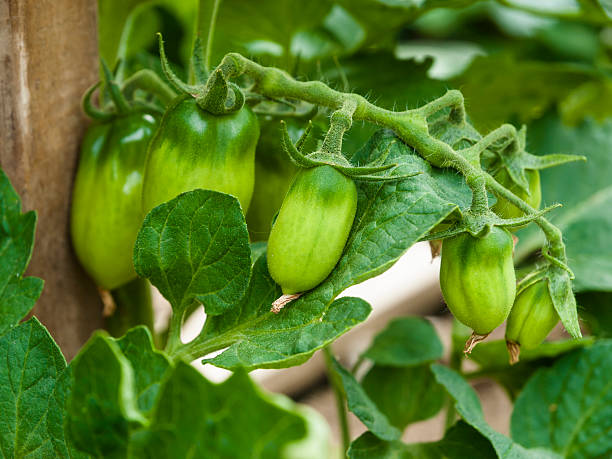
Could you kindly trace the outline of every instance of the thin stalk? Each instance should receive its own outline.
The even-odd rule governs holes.
[[[449,394],[448,398],[445,425],[445,430],[447,430],[454,425],[456,418],[457,414],[455,406],[455,402]],[[461,373],[461,350],[456,349],[452,348],[449,365],[452,369],[457,371]]]
[[[206,43],[205,56],[205,68],[208,73],[210,73],[211,64],[212,56],[212,51],[216,26],[217,17],[220,4],[222,0],[214,0],[213,7],[211,14]]]
[[[350,433],[348,423],[346,405],[346,401],[343,388],[333,367],[332,360],[332,355],[328,345],[323,350],[329,382],[333,389],[336,401],[337,409],[341,430],[344,454],[346,454],[350,446]]]

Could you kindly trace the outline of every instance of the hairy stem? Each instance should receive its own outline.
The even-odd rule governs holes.
[[[337,406],[337,410],[341,429],[343,445],[343,450],[345,455],[350,446],[350,435],[347,416],[346,406],[346,402],[342,386],[338,376],[333,368],[332,359],[332,355],[329,346],[325,346],[323,350],[328,376],[328,378],[334,392]]]
[[[297,81],[287,73],[276,68],[262,66],[236,53],[230,53],[225,56],[218,68],[223,72],[224,77],[230,79],[246,74],[254,80],[253,91],[270,98],[288,98],[297,99],[336,110],[341,110],[348,103],[353,112],[352,119],[363,120],[391,129],[407,144],[415,149],[423,158],[435,167],[452,167],[464,176],[474,195],[474,211],[481,212],[485,205],[483,188],[487,189],[499,197],[504,197],[527,215],[537,212],[518,197],[505,188],[486,172],[482,170],[474,157],[479,152],[473,152],[464,156],[446,143],[431,136],[428,129],[427,118],[443,109],[450,108],[450,121],[460,124],[465,122],[465,110],[461,93],[456,90],[448,91],[444,96],[417,109],[395,112],[378,107],[359,95],[337,91],[318,81],[303,82]],[[546,235],[551,255],[563,263],[567,262],[561,231],[544,217],[538,217],[535,221]],[[488,145],[502,139],[514,136],[516,131],[509,125],[505,125],[482,139],[481,145]]]

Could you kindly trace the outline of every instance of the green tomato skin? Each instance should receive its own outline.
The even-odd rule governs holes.
[[[540,345],[559,321],[559,317],[554,307],[548,288],[548,284],[546,280],[541,280],[529,286],[518,294],[508,319],[506,333],[506,340],[516,342],[524,349],[533,349]]]
[[[529,194],[512,181],[504,168],[494,176],[495,179],[536,210],[539,209],[541,202],[541,197],[540,175],[538,170],[534,170],[526,169],[525,171],[529,186]],[[524,214],[517,206],[502,198],[498,198],[498,200],[492,208],[494,212],[503,218],[509,219],[522,217]]]
[[[482,238],[476,238],[467,233],[462,234],[443,240],[440,273],[440,284],[444,298],[450,310],[459,321],[473,329],[477,334],[486,335],[506,320],[513,304],[516,290],[516,282],[512,256],[513,242],[509,231],[495,226],[489,234]]]
[[[254,155],[259,133],[258,121],[254,113],[246,106],[234,113],[220,116],[213,115],[199,108],[194,98],[187,95],[178,97],[167,110],[148,150],[142,199],[143,210],[145,214],[158,205],[172,199],[182,193],[200,188],[212,190],[230,194],[238,198],[244,212],[248,209],[252,197],[254,181]]]
[[[72,195],[71,220],[71,234],[73,246],[80,262],[98,286],[109,290],[120,286],[136,278],[132,260],[134,243],[142,222],[141,201],[144,167],[148,143],[153,136],[159,120],[147,113],[133,113],[107,122],[92,124],[86,132],[81,148],[80,157]]]
[[[319,166],[314,168],[302,169],[298,172],[284,200],[271,232],[268,244],[267,259],[270,275],[282,288],[284,294],[294,294],[312,289],[324,280],[334,268],[341,256],[354,220],[357,204],[357,190],[354,182],[330,166]]]

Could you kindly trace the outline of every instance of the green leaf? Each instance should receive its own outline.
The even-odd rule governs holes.
[[[390,0],[340,0],[338,3],[348,10],[363,27],[367,32],[368,44],[394,39],[402,25],[413,22],[421,15],[434,8],[459,7],[468,6],[480,0],[404,0],[400,1]]]
[[[56,381],[49,403],[46,415],[46,425],[48,434],[51,439],[54,456],[58,458],[76,459],[87,458],[91,456],[76,449],[67,432],[65,422],[67,402],[71,392],[72,374],[72,367],[67,367],[59,375]]]
[[[362,387],[381,412],[385,414],[391,424],[402,430],[411,423],[430,418],[439,412],[447,398],[444,390],[436,381],[428,365],[422,365],[407,367],[392,367],[376,365],[370,369],[361,382]]]
[[[518,60],[509,54],[476,57],[465,73],[452,81],[453,85],[460,88],[465,98],[470,117],[478,129],[490,130],[509,120],[515,119],[521,123],[527,123],[542,116],[549,108],[565,98],[571,91],[579,85],[594,78],[591,68],[574,64],[551,62]],[[541,153],[538,149],[531,147],[535,152]]]
[[[490,442],[475,429],[462,421],[458,421],[455,425],[448,430],[443,439],[436,442],[407,444],[397,441],[385,441],[378,438],[368,431],[351,443],[348,453],[349,459],[437,459],[441,458],[452,459],[492,459],[498,457],[492,447]]]
[[[534,349],[528,350],[521,350],[520,361],[514,365],[510,365],[505,340],[499,340],[484,342],[475,347],[469,357],[473,361],[477,362],[480,368],[474,374],[479,375],[486,375],[493,378],[505,388],[513,399],[517,396],[531,375],[543,366],[550,366],[557,359],[565,354],[579,348],[589,346],[594,342],[594,338],[584,338],[559,341],[545,342]]]
[[[171,0],[98,0],[98,44],[99,54],[110,66],[114,66],[118,59],[128,59],[135,56],[139,52],[155,47],[156,41],[155,32],[169,32],[173,30],[167,30],[168,25],[179,23],[178,34],[173,34],[175,42],[171,44],[173,48],[179,50],[181,60],[186,66],[190,55],[195,23],[194,19],[198,6],[198,0],[182,0],[178,2]],[[175,41],[180,39],[180,43]]]
[[[236,373],[222,384],[216,385],[209,382],[191,366],[179,361],[163,385],[149,428],[133,434],[133,448],[138,457],[239,457],[247,452],[252,456],[267,458],[283,457],[283,452],[294,442],[300,441],[306,434],[304,420],[290,410],[277,406],[258,390],[244,372]]]
[[[71,363],[72,373],[72,389],[67,401],[66,416],[66,427],[76,447],[96,457],[125,457],[129,449],[129,436],[131,431],[147,422],[137,408],[133,371],[127,359],[123,355],[115,341],[102,332],[96,332]]]
[[[403,317],[390,322],[385,329],[376,336],[372,344],[363,355],[379,365],[404,367],[417,365],[442,358],[443,348],[435,330],[428,320],[415,317]]]
[[[366,392],[352,374],[343,367],[332,357],[331,362],[332,367],[338,377],[340,377],[347,401],[348,409],[356,415],[369,429],[376,436],[384,440],[397,440],[401,435],[401,431],[390,423],[386,416],[381,412],[373,401],[368,396]]]
[[[138,408],[145,414],[149,412],[153,407],[160,389],[161,383],[171,365],[169,360],[166,355],[161,352],[157,351],[154,347],[151,334],[148,328],[144,326],[139,326],[128,331],[126,335],[116,341],[119,348],[134,369],[134,377],[135,395],[137,400]]]
[[[552,368],[542,368],[531,378],[518,398],[512,415],[511,430],[513,438],[526,447],[545,447],[557,451],[564,457],[571,458],[594,457],[608,457],[612,452],[612,433],[610,429],[610,419],[612,419],[612,381],[610,377],[612,370],[612,340],[602,340],[587,348],[578,350],[562,358]]]
[[[4,172],[0,168],[0,336],[16,325],[31,310],[42,291],[43,283],[41,279],[31,277],[21,278],[31,258],[37,217],[35,212],[31,211],[24,214],[21,213],[21,201]]]
[[[0,377],[0,452],[5,458],[22,457],[54,457],[51,442],[56,437],[47,430],[46,418],[50,400],[57,377],[67,365],[59,349],[47,331],[35,317],[12,329],[0,338]]]
[[[577,295],[576,299],[579,306],[579,313],[581,317],[585,322],[591,334],[599,337],[608,338],[612,338],[612,292],[585,292]]]
[[[218,315],[234,307],[247,288],[251,264],[247,229],[238,200],[232,196],[208,190],[194,190],[180,195],[168,202],[157,206],[146,216],[137,238],[134,251],[134,265],[138,274],[149,279],[170,302],[174,312],[179,318],[196,301],[203,304],[207,315]]]
[[[270,305],[280,294],[280,290],[270,278],[263,257],[255,265],[250,286],[240,305],[222,316],[209,318],[200,337],[188,345],[187,354],[188,358],[196,358],[228,346],[223,353],[205,362],[232,369],[241,366],[249,370],[264,367],[284,367],[305,361],[316,350],[324,346],[366,318],[371,308],[364,300],[352,298],[334,299],[346,288],[383,272],[394,264],[408,248],[457,208],[457,201],[469,206],[470,196],[464,183],[456,174],[432,168],[413,151],[389,132],[380,131],[353,160],[363,164],[389,150],[387,161],[401,164],[400,173],[418,170],[425,173],[407,180],[390,184],[358,183],[359,198],[356,217],[344,253],[333,272],[321,285],[291,303],[278,316],[269,312]]]
[[[574,128],[564,126],[556,115],[550,114],[528,127],[530,149],[538,154],[559,153],[573,153],[587,156],[587,161],[565,165],[541,171],[543,205],[555,202],[563,202],[563,207],[551,212],[550,219],[562,230],[570,266],[576,277],[573,284],[575,291],[612,290],[612,245],[610,237],[612,233],[612,187],[608,172],[612,167],[612,119],[600,124],[589,120]],[[518,233],[519,241],[516,250],[516,257],[519,262],[543,245],[543,236],[533,225]]]
[[[455,407],[457,411],[467,423],[478,431],[490,441],[498,456],[510,459],[519,458],[531,458],[535,459],[552,458],[558,457],[555,453],[543,449],[533,450],[527,450],[504,435],[496,431],[489,426],[484,419],[481,405],[475,392],[463,378],[456,372],[446,367],[436,364],[432,364],[431,368],[438,382],[443,385],[449,394],[455,401]]]
[[[239,0],[223,0],[219,6],[214,36],[211,65],[216,66],[227,52],[238,52],[248,57],[253,57],[268,65],[275,64],[291,71],[299,49],[295,49],[297,34],[322,24],[325,17],[330,11],[331,3],[326,0],[312,0],[305,2],[298,0],[259,0],[255,2],[246,2]],[[204,41],[207,37],[215,0],[201,0],[200,5],[197,30]]]

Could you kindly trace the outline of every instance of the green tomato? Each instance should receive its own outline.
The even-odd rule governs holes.
[[[513,182],[505,169],[502,169],[493,176],[497,181],[535,209],[539,209],[541,202],[541,195],[540,176],[539,171],[527,169],[525,171],[529,186],[529,194],[514,182]],[[494,212],[503,218],[509,219],[522,217],[525,214],[516,206],[503,198],[498,198],[498,200],[492,208]]]
[[[513,242],[510,233],[504,229],[495,226],[487,235],[481,238],[474,237],[467,232],[443,240],[440,273],[440,284],[444,298],[450,310],[459,321],[473,329],[477,334],[486,335],[501,324],[508,317],[514,300],[516,289],[516,282],[512,256]]]
[[[254,181],[254,155],[259,133],[258,121],[254,113],[246,106],[234,113],[218,116],[210,114],[198,107],[193,97],[186,95],[177,98],[166,111],[157,132],[150,145],[147,157],[142,199],[143,211],[147,213],[156,206],[172,199],[181,193],[200,188],[212,190],[230,194],[238,198],[244,212],[248,209],[252,197]]]
[[[150,114],[136,112],[104,122],[92,124],[86,132],[81,148],[80,157],[72,197],[71,220],[71,236],[76,255],[85,269],[100,287],[111,290],[136,278],[132,260],[134,242],[142,222],[141,201],[144,167],[148,144],[158,124],[158,119]]]
[[[548,283],[544,278],[521,291],[517,296],[508,319],[506,333],[506,340],[519,344],[524,349],[532,349],[541,344],[558,322],[559,318],[551,298],[548,287]]]
[[[326,278],[340,259],[355,217],[357,202],[357,191],[355,182],[330,166],[319,166],[308,169],[301,169],[297,174],[283,202],[277,218],[273,226],[268,243],[267,259],[270,275],[282,288],[284,294],[293,294],[312,289]]]

